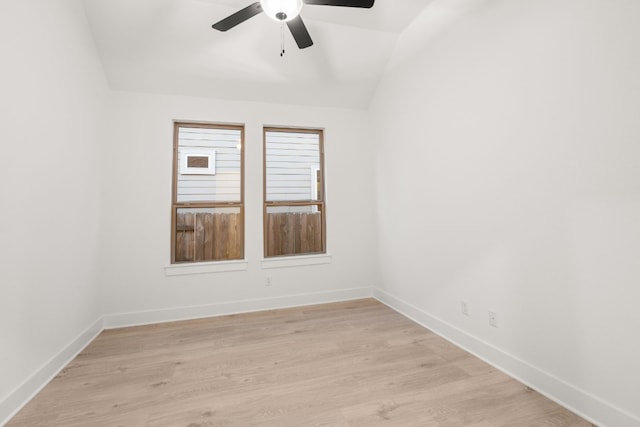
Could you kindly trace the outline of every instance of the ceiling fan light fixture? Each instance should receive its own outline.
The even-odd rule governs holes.
[[[298,16],[303,4],[302,0],[260,0],[260,3],[266,15],[279,22],[286,22],[291,20]]]

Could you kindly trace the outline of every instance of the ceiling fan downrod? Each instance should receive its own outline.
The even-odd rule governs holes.
[[[280,56],[283,57],[285,53],[284,42],[284,21],[282,21],[281,24],[281,49]]]

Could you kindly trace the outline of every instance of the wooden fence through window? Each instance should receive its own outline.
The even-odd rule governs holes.
[[[200,212],[196,213],[178,213],[176,219],[176,231],[175,258],[176,262],[185,262],[242,259],[242,241],[240,224],[241,218],[239,213],[221,213]]]
[[[266,257],[274,256],[319,253],[323,252],[322,241],[322,222],[321,213],[313,213],[298,212],[294,213],[268,213],[267,215],[265,239],[266,237]]]
[[[212,261],[242,259],[242,238],[240,225],[241,217],[239,213],[222,213],[198,212],[196,213],[177,213],[176,218],[176,231],[175,258],[176,262]],[[317,253],[323,252],[322,241],[322,222],[321,213],[268,213],[266,224],[266,257],[275,256]]]

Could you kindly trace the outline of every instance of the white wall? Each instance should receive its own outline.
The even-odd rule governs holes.
[[[0,127],[3,149],[0,158],[0,316],[0,422],[53,372],[47,369],[53,359],[69,357],[63,351],[100,318],[96,277],[100,212],[100,123],[106,91],[106,82],[89,33],[81,3],[77,1],[22,0],[18,2],[3,2],[0,18],[0,51],[2,55],[0,74]]]
[[[480,352],[494,348],[507,360],[534,373],[521,375],[538,386],[548,379],[552,386],[543,391],[553,394],[554,385],[573,392],[564,397],[574,408],[607,426],[640,425],[640,309],[640,78],[640,3],[633,0],[527,0],[434,2],[398,42],[415,50],[398,56],[380,86],[370,113],[377,154],[376,169],[381,295],[463,337]],[[422,31],[434,16],[447,16],[451,25],[436,35]],[[497,311],[499,329],[488,327],[487,310]],[[460,300],[469,302],[470,318],[461,315]],[[460,13],[452,20],[447,6]]]
[[[107,325],[117,325],[330,300],[367,295],[375,280],[374,267],[371,261],[375,255],[373,247],[374,216],[372,211],[374,190],[371,182],[373,162],[366,131],[366,112],[253,103],[234,102],[114,92],[105,158],[104,253],[101,276],[103,310],[108,316]],[[246,271],[166,277],[164,268],[170,261],[170,221],[173,120],[245,123],[245,139]],[[325,140],[327,179],[327,241],[331,264],[262,270],[262,125],[326,127]],[[272,277],[272,287],[265,286],[266,276]],[[127,315],[147,310],[146,316]]]

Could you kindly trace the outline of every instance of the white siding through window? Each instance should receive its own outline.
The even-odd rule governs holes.
[[[178,173],[177,182],[177,202],[236,202],[241,200],[240,189],[241,151],[240,152],[241,132],[235,129],[221,129],[181,127],[178,132],[178,165],[182,164],[184,153],[209,154],[215,150],[215,175],[200,175],[184,173]]]
[[[320,145],[319,134],[315,133],[289,132],[276,132],[266,131],[266,196],[268,201],[299,201],[318,200],[315,181],[316,177],[316,171],[320,166]]]

